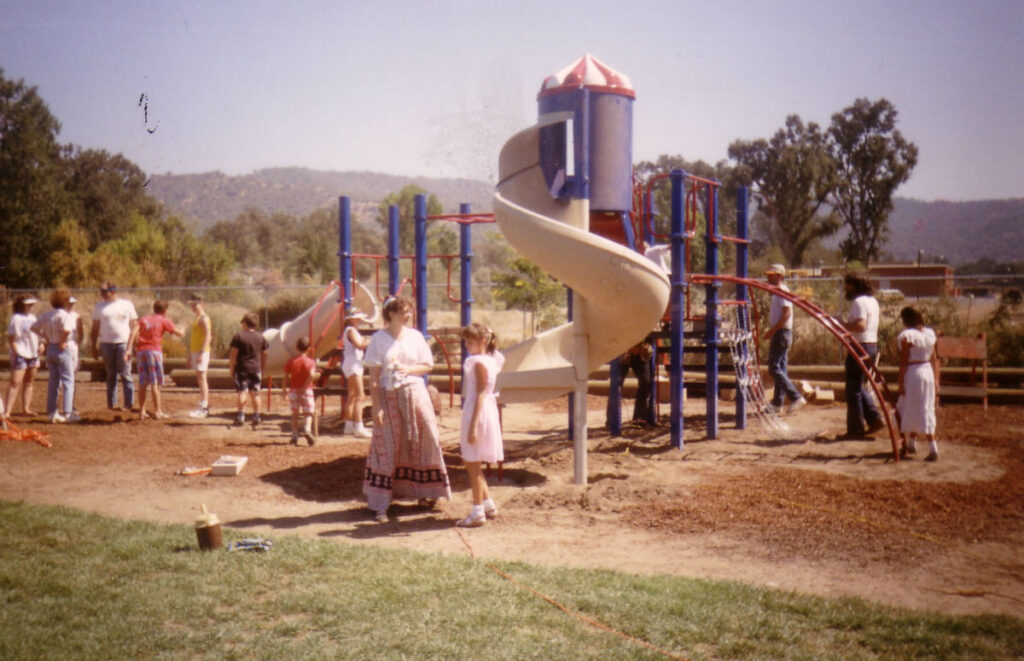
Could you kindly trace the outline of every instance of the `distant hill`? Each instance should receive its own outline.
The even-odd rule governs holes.
[[[953,265],[973,262],[982,257],[988,257],[1000,262],[1020,261],[1024,256],[1024,198],[959,202],[938,201],[928,202],[910,199],[896,198],[890,220],[890,240],[885,249],[901,261],[915,261],[919,249],[930,257],[941,255]]]
[[[493,186],[485,182],[466,179],[407,177],[368,172],[330,172],[299,168],[272,168],[257,171],[247,175],[229,176],[219,172],[176,175],[152,175],[148,187],[149,192],[173,213],[196,221],[201,230],[219,221],[233,219],[250,207],[269,213],[282,213],[295,216],[304,216],[320,208],[336,209],[338,196],[349,195],[356,213],[372,213],[372,205],[408,184],[415,184],[438,197],[446,212],[455,213],[462,202],[470,203],[474,211],[490,212]]]
[[[304,216],[319,208],[336,209],[338,196],[347,195],[352,199],[355,213],[364,217],[373,213],[377,201],[409,184],[415,184],[438,196],[446,212],[457,212],[459,203],[468,202],[475,211],[490,212],[493,186],[486,182],[466,179],[416,178],[368,172],[329,172],[298,168],[270,168],[239,176],[229,176],[219,172],[179,175],[153,175],[149,184],[150,193],[176,214],[195,220],[200,228],[204,229],[221,220],[233,219],[248,208],[257,208],[265,212]],[[1020,261],[1024,252],[1024,198],[961,202],[928,202],[896,197],[890,219],[891,239],[884,249],[899,261],[914,261],[920,249],[931,259],[940,255],[953,265],[972,262],[986,256],[997,261]],[[838,237],[826,243],[837,246]]]

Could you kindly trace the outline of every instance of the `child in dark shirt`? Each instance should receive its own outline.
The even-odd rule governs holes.
[[[253,410],[252,426],[255,430],[261,422],[259,394],[268,351],[268,342],[258,330],[258,314],[251,312],[243,316],[241,322],[242,330],[233,337],[229,346],[229,368],[233,378],[237,397],[237,413],[234,426],[242,426],[245,422],[244,406],[247,391]]]

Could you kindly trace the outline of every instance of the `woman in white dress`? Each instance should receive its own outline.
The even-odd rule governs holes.
[[[901,431],[904,437],[901,455],[905,458],[916,453],[917,436],[924,436],[929,443],[929,452],[925,461],[936,461],[938,457],[937,443],[935,442],[938,359],[935,349],[936,335],[932,329],[924,326],[923,316],[913,307],[905,307],[900,314],[904,329],[897,337],[900,358],[899,373],[899,398],[897,402]]]
[[[386,522],[388,508],[392,500],[405,497],[419,499],[421,505],[430,506],[439,497],[450,498],[450,485],[440,446],[436,415],[423,378],[433,368],[433,356],[422,334],[408,325],[413,307],[408,299],[394,298],[388,300],[383,307],[384,328],[373,334],[364,356],[364,363],[369,373],[374,422],[363,484],[368,506],[373,511],[378,522]]]

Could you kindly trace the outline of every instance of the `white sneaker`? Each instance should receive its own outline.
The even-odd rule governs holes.
[[[780,405],[778,406],[771,403],[769,403],[769,405],[774,413],[778,415],[779,415],[783,414],[784,410],[784,406]]]
[[[195,409],[189,413],[189,418],[205,418],[209,415],[209,411],[208,407],[204,407],[200,406]]]
[[[371,431],[367,429],[361,423],[356,425],[352,433],[356,438],[368,439],[372,437]]]
[[[802,397],[795,401],[790,404],[789,411],[790,414],[794,413],[807,404],[806,398]]]
[[[57,424],[64,423],[68,420],[61,414],[58,412],[56,412],[49,417],[49,422],[53,424]]]
[[[76,411],[72,411],[67,417],[66,415],[66,421],[69,423],[77,423],[81,422],[82,418]]]
[[[345,420],[343,428],[343,435],[350,435],[356,432],[351,421]]]

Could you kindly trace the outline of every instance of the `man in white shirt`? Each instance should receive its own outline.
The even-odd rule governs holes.
[[[788,352],[792,344],[793,312],[792,301],[772,293],[769,312],[769,328],[765,336],[770,340],[768,368],[774,383],[774,390],[771,402],[776,412],[782,412],[785,398],[789,398],[791,414],[807,403],[788,377]],[[773,263],[765,273],[766,278],[770,284],[786,292],[791,291],[783,282],[786,271],[785,265]]]
[[[842,324],[863,347],[870,362],[874,363],[877,355],[878,328],[880,317],[879,303],[872,294],[872,286],[866,277],[854,274],[847,274],[844,278],[845,297],[851,302],[851,308],[847,318]],[[847,430],[845,435],[839,438],[852,439],[861,439],[870,434],[883,428],[885,424],[864,383],[864,374],[853,355],[847,355],[845,362],[845,380],[847,411]]]
[[[134,403],[135,390],[131,369],[131,351],[138,333],[138,317],[134,304],[130,301],[118,298],[116,285],[105,281],[100,290],[103,300],[96,304],[93,311],[90,338],[93,358],[102,356],[106,374],[107,402],[109,409],[117,409],[117,382],[120,377],[123,390],[125,408],[130,411]]]

